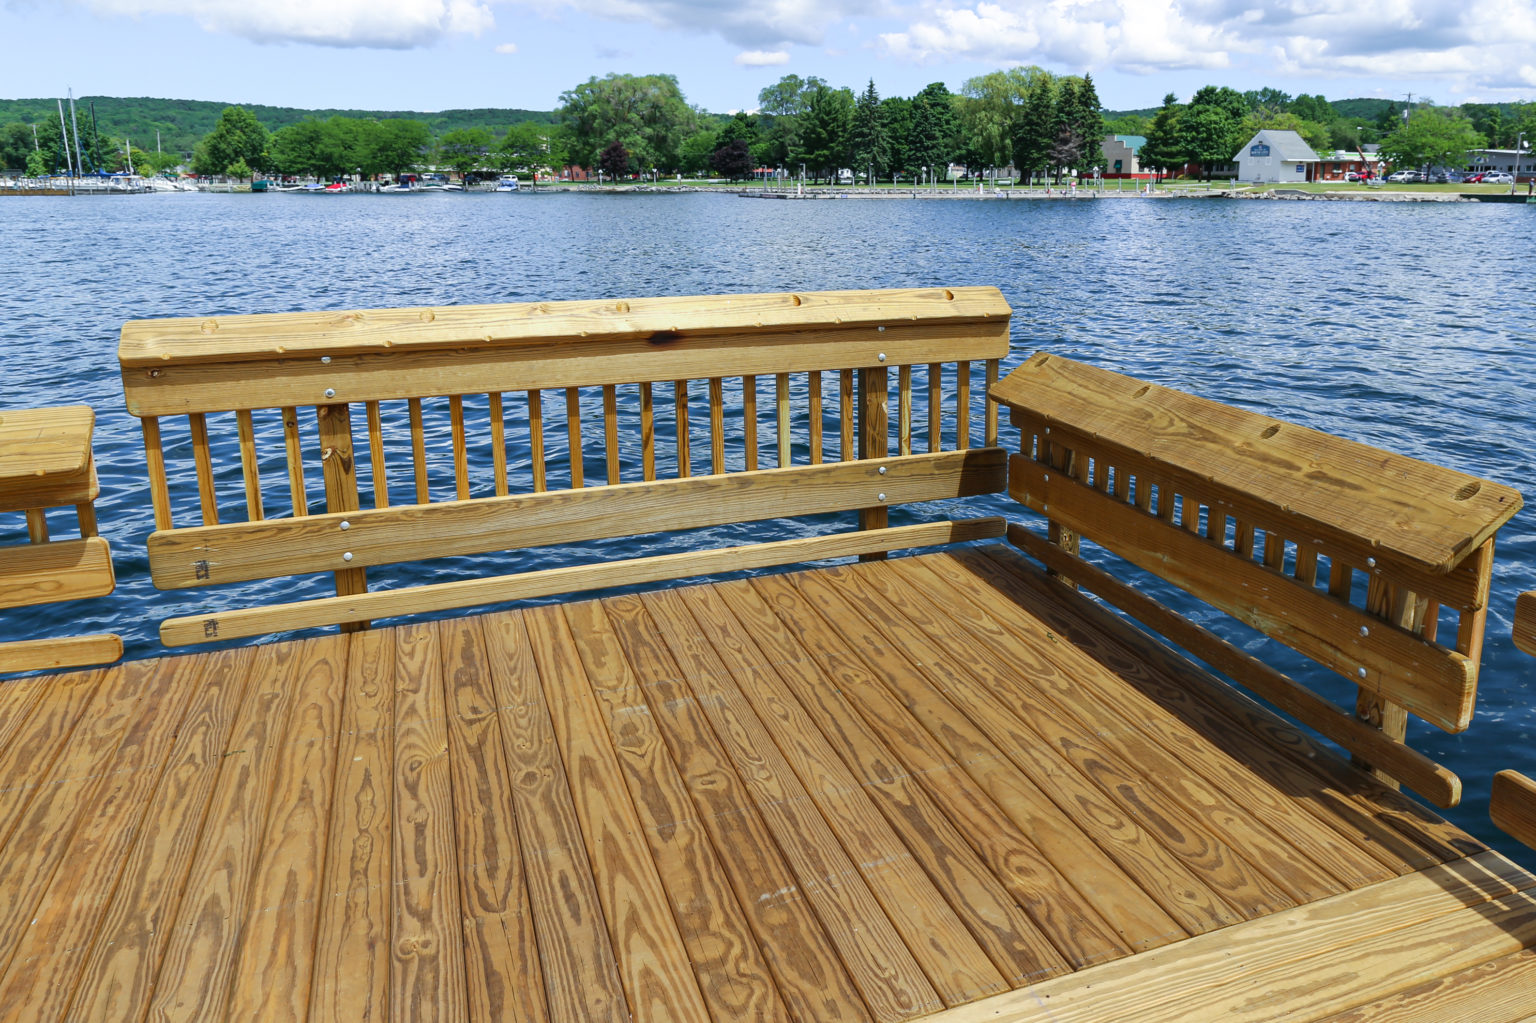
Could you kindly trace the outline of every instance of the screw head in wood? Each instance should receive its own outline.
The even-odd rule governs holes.
[[[1367,566],[1373,568],[1376,566],[1376,559],[1373,557],[1367,557],[1366,562]]]
[[[337,392],[332,388],[326,388],[324,392],[324,397],[329,398],[333,398]]]
[[[878,500],[881,502],[885,502],[887,498],[885,493],[882,492],[877,495]]]
[[[882,475],[886,475],[888,470],[886,466],[880,466],[878,469],[878,474]]]
[[[353,556],[352,552],[345,552],[342,556],[342,560],[346,562],[353,560]]]
[[[1357,673],[1358,677],[1363,679],[1367,677],[1367,669],[1363,666],[1358,668]]]
[[[349,529],[350,525],[349,521],[343,520],[339,525],[340,530],[345,531]]]
[[[328,356],[322,356],[321,359],[322,364],[327,364],[327,365],[331,363],[331,357],[327,355]]]
[[[1362,637],[1365,637],[1369,635],[1369,628],[1366,626],[1360,626],[1359,632]]]
[[[886,362],[887,358],[887,354],[882,352],[877,354],[877,360],[882,363]]]

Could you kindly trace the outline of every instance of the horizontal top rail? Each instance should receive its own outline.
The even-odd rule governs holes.
[[[1042,352],[991,388],[994,399],[1062,433],[1063,444],[1074,434],[1109,450],[1139,458],[1192,483],[1241,493],[1297,534],[1363,549],[1374,558],[1434,574],[1448,573],[1473,553],[1522,507],[1522,498],[1510,487]]]
[[[551,340],[643,340],[660,345],[685,339],[824,328],[874,326],[905,322],[1008,322],[1011,310],[996,287],[961,287],[675,297],[223,316],[128,321],[122,329],[119,358],[123,368],[152,367],[180,361],[203,363],[242,362],[313,355],[349,355],[393,351],[428,351],[466,347],[501,347]]]
[[[83,405],[40,409],[0,410],[0,512],[81,504],[94,499],[98,489],[92,468],[91,439],[94,422],[93,409]]]

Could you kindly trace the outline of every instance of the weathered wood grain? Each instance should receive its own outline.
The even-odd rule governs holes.
[[[1402,992],[1329,1016],[1317,1023],[1501,1023],[1519,1023],[1536,1011],[1536,949],[1527,948],[1516,953],[1486,962],[1481,965],[1439,976]]]
[[[489,663],[497,701],[504,750],[513,784],[517,829],[533,921],[539,937],[538,951],[551,1021],[602,1020],[625,1023],[628,1009],[572,797],[569,777],[564,769],[524,617],[516,611],[483,618]]]
[[[547,1016],[521,846],[518,840],[515,803],[483,632],[476,618],[437,622],[445,688],[456,845],[459,861],[459,906],[462,919],[469,1019],[514,1023],[543,1023]]]
[[[97,537],[0,547],[0,610],[18,607],[97,597],[111,593],[116,585],[107,539]]]
[[[356,633],[348,639],[346,691],[340,725],[335,792],[332,799],[314,954],[314,971],[309,1000],[309,1019],[314,1023],[377,1023],[389,1019],[394,737],[395,635],[380,630]]]
[[[1528,591],[1517,595],[1512,632],[1515,646],[1526,653],[1536,657],[1536,591]]]
[[[1497,772],[1492,782],[1490,812],[1493,823],[1506,833],[1536,850],[1536,784],[1529,777],[1511,770]]]
[[[757,941],[704,828],[700,824],[685,785],[640,691],[640,682],[628,664],[601,602],[592,601],[563,605],[586,677],[599,704],[603,725],[622,769],[639,825],[662,882],[701,992],[714,1019],[790,1020]]]
[[[123,651],[123,642],[120,636],[113,634],[91,634],[91,635],[16,641],[0,643],[0,673],[42,670],[59,670],[114,662],[121,658]]]
[[[689,966],[687,954],[648,849],[598,707],[565,617],[557,606],[528,609],[525,620],[559,751],[566,773],[608,933],[631,1016],[641,1023],[669,1021],[708,1023],[710,1015]]]
[[[91,438],[94,425],[94,411],[86,404],[40,409],[7,409],[0,412],[0,512],[91,503],[99,489],[92,468]]]
[[[462,920],[459,906],[460,872],[456,842],[442,659],[436,628],[428,622],[395,629],[393,827],[391,870],[391,952],[389,1010],[394,1021],[442,1020],[448,1023],[468,1017]]]
[[[818,1020],[870,1020],[870,1015],[802,889],[689,689],[681,683],[681,672],[638,597],[606,600],[604,605],[624,653],[636,676],[651,719],[656,722],[693,802],[697,820],[707,830],[735,896],[754,932],[791,1016],[800,1023]]]

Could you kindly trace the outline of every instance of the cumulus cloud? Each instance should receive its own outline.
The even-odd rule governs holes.
[[[234,35],[262,43],[297,42],[339,47],[409,49],[432,44],[447,35],[461,33],[478,34],[494,26],[489,3],[478,0],[263,0],[83,0],[83,5],[97,13],[129,16],[170,14],[190,16],[208,31]]]
[[[788,51],[778,50],[774,51],[752,50],[739,53],[734,59],[734,63],[740,66],[753,68],[783,65],[789,63],[790,57]]]
[[[1220,69],[1240,64],[1252,71],[1317,77],[1441,78],[1461,93],[1474,88],[1515,89],[1530,83],[1530,52],[1536,45],[1536,0],[1501,0],[1498,18],[1489,18],[1487,5],[1456,0],[1376,0],[1370,4],[1309,0],[1065,0],[1027,7],[997,0],[919,0],[907,11],[905,28],[880,35],[879,47],[891,57],[922,63],[972,60],[1145,73],[1191,68]]]
[[[502,43],[493,48],[496,54],[511,55],[518,53],[518,46],[514,43]]]
[[[792,43],[820,45],[830,27],[845,19],[885,13],[888,0],[762,0],[753,3],[723,4],[716,0],[560,0],[563,6],[599,17],[644,22],[666,29],[682,29],[715,34],[736,45],[751,49],[768,49]]]

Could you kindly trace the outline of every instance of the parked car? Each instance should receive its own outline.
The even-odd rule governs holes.
[[[1485,172],[1481,179],[1481,183],[1488,184],[1513,184],[1515,181],[1514,177],[1510,172],[1496,171]]]
[[[1369,175],[1358,172],[1351,171],[1346,173],[1345,180],[1349,182],[1359,182],[1368,180]]]
[[[1452,170],[1447,172],[1442,176],[1445,183],[1458,184],[1464,183],[1466,179],[1462,172]]]
[[[1394,173],[1388,176],[1387,181],[1395,183],[1410,183],[1417,182],[1421,176],[1419,172],[1414,170],[1403,170]]]
[[[1477,172],[1467,176],[1465,179],[1465,183],[1471,184],[1483,182],[1486,172]]]

